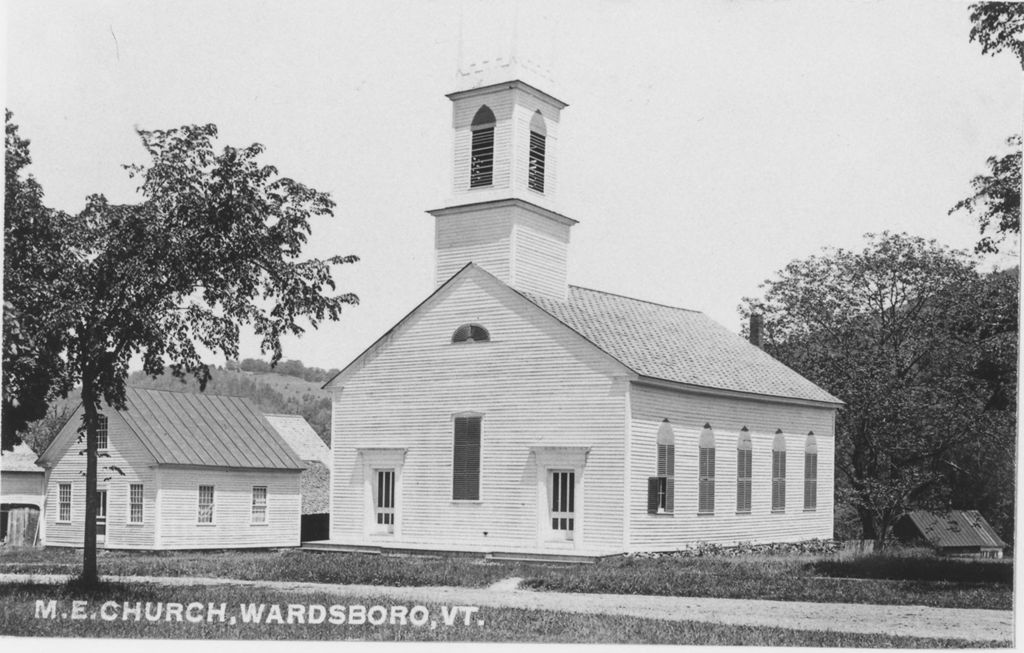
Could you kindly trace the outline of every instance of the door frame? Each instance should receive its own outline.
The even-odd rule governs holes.
[[[407,449],[403,448],[357,448],[362,465],[363,522],[362,535],[368,539],[400,539],[402,534],[403,512],[403,468]],[[375,495],[377,478],[376,471],[392,470],[394,474],[394,520],[392,532],[381,531],[376,523],[376,508]]]
[[[537,547],[547,549],[575,549],[582,548],[585,542],[584,534],[585,528],[584,473],[590,447],[552,446],[535,446],[530,448],[535,457],[537,506],[536,535]],[[573,539],[567,539],[551,528],[549,481],[555,471],[565,471],[574,473],[574,520]]]

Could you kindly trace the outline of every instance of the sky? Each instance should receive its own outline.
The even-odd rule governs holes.
[[[946,212],[970,191],[969,182],[1022,126],[1024,75],[1011,53],[987,56],[972,42],[966,1],[746,1],[588,0],[518,5],[517,39],[540,33],[554,82],[545,90],[568,103],[560,121],[559,212],[580,221],[572,230],[568,279],[572,284],[703,311],[734,332],[741,328],[737,305],[788,262],[830,247],[860,248],[865,232],[903,231],[969,250],[979,237],[972,217]],[[462,43],[509,28],[509,2],[418,1],[388,2],[161,2],[8,0],[5,101],[31,145],[33,173],[42,184],[49,206],[80,211],[88,195],[101,192],[114,202],[134,201],[134,187],[121,165],[146,161],[135,130],[214,122],[222,145],[265,144],[264,160],[288,176],[331,194],[338,206],[334,217],[314,220],[308,255],[358,254],[362,261],[336,269],[338,289],[361,297],[338,321],[284,342],[284,356],[323,368],[343,367],[433,291],[433,219],[424,211],[446,205],[451,191],[451,108]],[[246,335],[241,357],[261,357],[257,340]]]

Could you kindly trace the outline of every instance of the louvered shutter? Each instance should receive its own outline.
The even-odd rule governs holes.
[[[659,504],[659,477],[654,476],[648,478],[648,497],[647,503],[648,513],[655,514],[658,512]]]
[[[674,477],[670,476],[666,479],[665,486],[666,484],[665,495],[665,512],[670,513],[674,511]]]
[[[479,500],[480,452],[480,433],[481,417],[456,417],[454,427],[453,478],[453,500]]]

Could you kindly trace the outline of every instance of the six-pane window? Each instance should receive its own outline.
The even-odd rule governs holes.
[[[143,484],[129,484],[129,523],[142,523],[144,514],[143,511]]]
[[[744,427],[741,432],[737,447],[737,513],[750,513],[751,509],[752,483],[752,444],[748,430]]]
[[[210,485],[200,485],[198,495],[198,523],[213,523],[214,501],[214,486]]]
[[[71,519],[71,484],[61,483],[63,484],[59,484],[59,521],[64,522],[69,522]]]
[[[254,486],[252,489],[252,509],[251,522],[255,524],[262,524],[267,522],[267,486]]]
[[[772,512],[785,512],[786,478],[786,452],[784,435],[779,431],[776,435],[773,445],[772,458]]]
[[[813,432],[808,435],[805,447],[804,466],[804,510],[812,511],[816,510],[817,496],[817,446]]]
[[[453,500],[479,500],[481,431],[481,416],[461,416],[454,419],[453,465]]]
[[[104,415],[100,414],[98,417],[97,434],[97,450],[104,450],[108,448],[108,418]]]
[[[713,514],[715,505],[715,439],[709,423],[705,425],[699,440],[698,491],[698,512],[704,514]]]

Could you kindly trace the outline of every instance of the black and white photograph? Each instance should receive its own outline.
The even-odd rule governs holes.
[[[331,642],[364,650],[486,645],[632,647],[1014,648],[1021,176],[1024,123],[1024,3],[945,0],[5,0],[5,153],[0,510],[0,647],[57,650],[80,644],[113,650],[248,647],[282,651]]]

